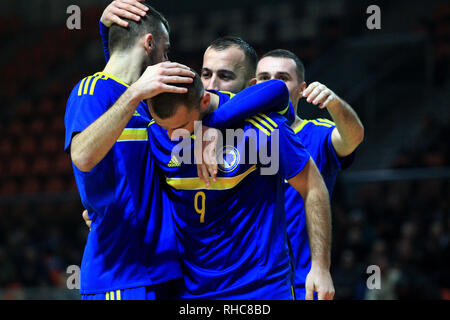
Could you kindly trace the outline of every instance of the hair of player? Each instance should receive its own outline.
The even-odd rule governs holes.
[[[200,107],[200,102],[203,96],[204,92],[204,87],[200,77],[192,68],[191,71],[195,73],[195,76],[192,83],[177,83],[171,84],[172,86],[183,87],[188,89],[187,93],[182,94],[178,93],[162,93],[150,99],[149,103],[151,106],[156,116],[161,119],[166,119],[172,117],[180,106],[186,106],[190,110]]]
[[[242,39],[238,37],[230,36],[226,36],[217,39],[212,42],[209,47],[213,49],[218,51],[222,51],[228,49],[232,47],[236,47],[240,49],[244,52],[247,65],[247,73],[248,81],[255,76],[258,59],[258,56],[255,49],[248,43]]]
[[[161,37],[162,33],[161,22],[168,32],[170,32],[170,27],[166,18],[158,11],[146,3],[142,3],[149,8],[145,16],[141,18],[139,22],[133,20],[121,18],[129,23],[127,28],[115,24],[111,25],[109,32],[109,49],[111,54],[116,51],[125,51],[133,47],[138,39],[144,35],[150,33],[154,36],[155,41],[158,41]]]
[[[282,49],[275,49],[270,51],[263,55],[261,59],[268,57],[284,58],[291,59],[295,62],[297,71],[298,78],[299,82],[301,82],[305,81],[305,69],[304,65],[297,55],[288,50]]]

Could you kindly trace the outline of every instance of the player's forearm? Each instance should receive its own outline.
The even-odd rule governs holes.
[[[314,161],[310,158],[302,171],[293,178],[287,181],[300,193],[304,201],[306,217],[306,223],[310,246],[311,258],[313,266],[328,270],[330,266],[331,248],[331,213],[329,199],[329,194],[324,181]]]
[[[315,266],[329,270],[330,266],[331,254],[331,212],[328,197],[328,192],[325,186],[310,189],[304,200],[306,215],[307,228],[310,246],[312,266]]]
[[[259,113],[274,112],[279,112],[288,108],[289,98],[289,93],[285,84],[279,80],[271,80],[260,84],[249,87],[237,94],[231,99],[225,103],[217,110],[213,113],[209,114],[203,118],[203,124],[209,127],[220,128],[226,128],[234,124],[242,122],[247,118],[255,115]]]
[[[332,118],[336,125],[336,128],[339,134],[333,137],[333,145],[338,155],[342,157],[352,153],[364,139],[364,128],[358,116],[348,103],[339,97],[335,103],[330,104],[327,108]]]
[[[78,169],[84,172],[89,172],[106,156],[122,133],[140,102],[140,97],[133,88],[129,88],[116,102],[113,106],[88,127],[80,133],[73,137],[71,145],[71,157],[74,164]]]

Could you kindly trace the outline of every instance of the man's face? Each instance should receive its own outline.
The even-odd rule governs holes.
[[[170,48],[170,42],[169,35],[165,26],[161,23],[160,25],[161,31],[159,39],[155,36],[153,43],[154,43],[154,47],[151,53],[150,58],[150,65],[154,65],[159,63],[162,62],[168,61],[168,55]]]
[[[210,48],[207,49],[204,55],[202,71],[201,72],[201,79],[206,90],[214,90],[229,91],[235,93],[239,92],[246,88],[249,84],[247,80],[247,71],[244,52],[240,49],[235,47],[230,47],[230,48],[220,51]]]
[[[269,57],[264,58],[259,61],[257,66],[256,77],[257,83],[261,83],[273,79],[278,79],[284,81],[289,91],[290,95],[290,99],[292,103],[296,106],[306,85],[305,82],[300,82],[298,77],[296,65],[294,60],[288,58],[276,57]]]

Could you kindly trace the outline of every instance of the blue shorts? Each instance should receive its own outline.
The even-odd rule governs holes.
[[[166,282],[150,286],[146,286],[112,291],[96,294],[81,294],[81,300],[178,300],[184,291],[184,282],[181,280],[173,280]]]

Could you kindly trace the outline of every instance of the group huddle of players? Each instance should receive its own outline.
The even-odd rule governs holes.
[[[364,129],[354,109],[319,81],[306,85],[303,65],[298,57],[286,50],[279,49],[268,52],[259,61],[255,50],[241,38],[225,37],[216,40],[206,49],[200,76],[188,67],[168,60],[170,25],[163,15],[142,0],[116,0],[106,8],[100,20],[100,30],[107,64],[102,71],[81,80],[74,88],[68,100],[65,117],[65,151],[70,154],[77,186],[86,211],[82,214],[90,228],[81,265],[81,299],[243,299],[275,300],[310,299],[333,299],[334,289],[330,271],[331,229],[330,197],[338,172],[352,163],[355,150],[363,139]],[[223,161],[209,161],[195,150],[196,140],[201,139],[196,128],[200,120],[205,131],[223,133],[230,128],[244,133],[214,153],[219,154]],[[304,120],[296,116],[300,98],[321,108],[327,108],[334,122],[326,119]],[[269,163],[259,156],[250,162],[251,155],[267,154],[267,150],[278,150],[269,154],[279,164],[274,174],[263,174]],[[184,133],[183,159],[173,151],[180,146],[180,132]]]

